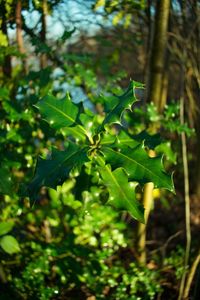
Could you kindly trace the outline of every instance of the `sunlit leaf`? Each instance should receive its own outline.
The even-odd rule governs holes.
[[[75,124],[79,132],[81,131],[84,133],[85,131],[83,127],[76,122],[77,117],[78,113],[78,106],[72,103],[68,95],[66,98],[62,99],[58,99],[52,95],[48,95],[43,98],[36,105],[36,106],[40,111],[43,118],[49,123],[52,128],[57,129],[63,128],[69,126],[75,126]]]
[[[137,100],[135,93],[135,89],[139,88],[143,88],[143,85],[139,83],[131,80],[128,88],[123,95],[115,97],[118,99],[118,102],[111,110],[106,116],[103,122],[103,126],[106,124],[116,123],[120,123],[121,121],[121,116],[124,110],[127,109],[132,109],[132,106]]]
[[[143,143],[134,148],[126,147],[117,151],[111,148],[105,147],[101,149],[105,155],[105,159],[107,163],[111,164],[113,168],[123,167],[126,171],[129,177],[129,180],[137,181],[142,184],[149,182],[153,182],[156,189],[157,188],[165,188],[173,192],[174,188],[172,178],[172,176],[167,174],[164,169],[162,162],[162,158],[159,156],[154,158],[150,158],[144,148]]]
[[[125,172],[122,168],[115,169],[112,173],[110,165],[105,165],[105,167],[101,167],[100,169],[100,173],[102,177],[103,181],[107,187],[109,192],[109,196],[108,203],[120,210],[125,210],[129,212],[132,216],[134,218],[143,223],[144,223],[144,209],[142,205],[136,200],[135,193],[135,188],[138,184],[134,182],[128,182],[128,177]]]
[[[10,221],[4,221],[0,223],[0,235],[2,235],[6,234],[11,231],[14,225],[14,222]]]
[[[19,252],[20,250],[20,248],[18,242],[14,237],[10,235],[5,235],[7,236],[3,236],[0,240],[0,245],[5,252],[9,254],[13,254]]]

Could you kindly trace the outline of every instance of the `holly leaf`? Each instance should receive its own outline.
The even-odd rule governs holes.
[[[48,122],[51,127],[57,130],[65,127],[72,126],[76,126],[75,129],[87,135],[86,131],[85,131],[84,127],[77,123],[77,118],[79,111],[78,106],[71,102],[69,95],[67,95],[65,99],[58,99],[52,95],[47,95],[35,105],[40,111],[43,118]]]
[[[139,88],[143,88],[143,86],[142,84],[135,81],[130,81],[128,88],[123,95],[115,97],[118,99],[118,102],[111,110],[107,115],[104,120],[102,126],[106,125],[107,124],[118,123],[120,124],[123,111],[126,109],[132,110],[132,106],[137,100],[135,93],[135,89]]]
[[[144,148],[144,144],[140,144],[134,148],[126,147],[123,148],[118,151],[114,149],[106,147],[102,147],[101,151],[105,154],[105,162],[111,164],[114,169],[119,167],[123,167],[126,171],[130,181],[136,181],[142,184],[149,182],[153,182],[155,188],[164,188],[174,192],[174,187],[171,175],[167,174],[164,169],[161,155],[153,158],[149,157],[147,153]]]
[[[133,135],[133,137],[136,141],[140,142],[140,143],[144,141],[145,146],[146,146],[150,149],[156,149],[154,148],[161,144],[163,140],[160,135],[159,133],[151,135],[152,134],[150,134],[145,130],[143,130],[143,131],[136,135]]]
[[[121,130],[117,137],[117,147],[120,148],[125,146],[129,146],[129,147],[133,148],[139,145],[139,142],[133,138],[133,137],[123,130]]]
[[[138,184],[135,182],[128,182],[128,177],[124,170],[121,168],[116,169],[112,172],[110,165],[106,165],[103,167],[99,168],[100,172],[100,174],[104,182],[108,189],[109,194],[109,198],[107,203],[115,207],[120,210],[124,210],[128,211],[131,215],[132,217],[141,222],[144,223],[144,209],[142,205],[136,200],[135,192],[135,188]]]
[[[54,148],[52,149],[52,153],[50,159],[38,158],[36,168],[35,175],[28,187],[29,195],[31,199],[35,199],[41,187],[44,186],[49,187],[55,189],[58,185],[62,185],[64,181],[68,178],[71,171],[76,168],[81,168],[82,165],[89,160],[87,154],[88,148],[86,147],[81,149],[77,145],[70,143],[68,149],[65,151],[60,151]]]
[[[119,134],[117,136],[109,133],[108,131],[103,132],[101,137],[100,144],[104,146],[117,148],[116,147],[120,148],[125,146],[129,146],[133,148],[138,145],[139,145],[139,142],[137,140],[133,139],[131,135],[130,135],[126,132],[124,130],[120,130]]]

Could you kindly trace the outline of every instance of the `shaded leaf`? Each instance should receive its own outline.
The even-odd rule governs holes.
[[[71,37],[76,30],[76,28],[74,28],[70,31],[65,30],[61,38],[62,41],[65,41]]]
[[[42,186],[50,187],[51,188],[56,189],[57,186],[62,184],[69,176],[70,171],[75,168],[81,168],[82,164],[88,161],[87,154],[88,148],[81,149],[77,146],[71,143],[66,151],[60,151],[56,149],[52,148],[52,153],[50,159],[45,159],[39,158],[37,162],[36,168],[35,175],[28,188],[29,192],[30,198],[34,199]]]
[[[138,134],[133,136],[134,139],[139,142],[143,142],[144,141],[145,146],[146,146],[150,149],[154,149],[154,148],[162,143],[162,139],[160,135],[161,134],[155,134],[151,135],[145,130],[144,130]]]
[[[6,165],[2,164],[0,168],[0,194],[11,195],[12,193],[13,188],[13,184],[11,176],[9,169]]]

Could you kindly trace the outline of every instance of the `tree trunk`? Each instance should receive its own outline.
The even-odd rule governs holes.
[[[195,184],[195,192],[196,196],[200,199],[200,157],[199,153],[200,145],[200,114],[198,114],[198,120],[196,122],[196,128],[197,144],[197,149],[196,147],[198,154],[197,152],[196,167]]]
[[[17,44],[19,52],[23,55],[25,55],[25,51],[24,47],[22,31],[22,18],[21,16],[22,4],[21,0],[18,0],[16,4],[16,36]],[[24,72],[27,73],[26,61],[24,57],[22,59]]]
[[[148,83],[148,100],[156,105],[159,112],[163,110],[166,101],[167,93],[168,78],[168,74],[165,70],[165,60],[167,44],[167,35],[168,23],[170,7],[170,0],[161,0],[157,2],[154,33],[150,61],[150,69]],[[146,232],[148,219],[150,212],[153,200],[153,183],[150,182],[144,185],[143,203],[145,210],[145,224],[138,224],[138,250],[139,256],[138,261],[142,264],[146,264]],[[149,150],[149,156],[153,157],[156,155],[155,151]],[[155,130],[159,125],[155,124],[154,126]]]
[[[48,9],[47,0],[43,0],[42,3],[42,20],[41,18],[42,26],[40,35],[41,41],[41,42],[45,44],[46,42],[46,30],[47,32],[46,20],[48,13]],[[47,57],[46,53],[42,53],[40,59],[40,64],[41,68],[43,68],[47,67]]]
[[[157,6],[156,10],[155,23],[154,34],[151,55],[150,70],[148,86],[148,100],[154,103],[157,107],[159,112],[163,111],[164,106],[164,102],[162,94],[163,78],[164,71],[165,65],[165,60],[167,40],[167,35],[168,23],[170,7],[170,0],[161,0],[157,2]]]
[[[9,45],[9,41],[7,29],[6,11],[5,5],[5,1],[1,1],[0,7],[2,14],[2,19],[0,23],[1,29],[4,35],[7,37],[8,43]],[[4,59],[4,62],[2,67],[3,71],[3,74],[8,77],[11,77],[12,73],[11,57],[10,55],[6,55]]]

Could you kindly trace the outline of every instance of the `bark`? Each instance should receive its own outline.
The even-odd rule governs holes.
[[[195,183],[195,192],[196,196],[200,199],[200,149],[199,151],[200,147],[200,114],[198,114],[198,120],[196,122],[196,128],[197,144],[197,148],[196,146],[197,151],[196,158],[197,156],[196,162],[196,166]]]
[[[1,1],[1,3],[0,7],[2,15],[1,23],[1,29],[3,33],[7,38],[9,44],[9,41],[7,29],[6,11],[5,5],[5,1]],[[4,61],[2,68],[4,76],[11,77],[12,73],[11,57],[10,55],[6,55]]]
[[[167,35],[168,23],[170,7],[170,0],[161,0],[157,2],[154,33],[152,45],[151,49],[150,66],[149,76],[148,83],[148,100],[156,105],[159,112],[163,110],[166,100],[167,95],[168,77],[168,71],[164,72],[165,68],[165,62],[167,43]],[[145,210],[145,224],[139,224],[138,229],[138,250],[139,254],[138,261],[142,264],[146,264],[146,233],[148,220],[151,208],[153,201],[153,192],[154,186],[152,182],[150,182],[144,185],[143,203]],[[149,155],[152,157],[156,155],[155,151],[149,151]],[[159,124],[154,124],[153,127],[155,131],[159,125]]]
[[[46,42],[46,37],[47,27],[46,20],[48,13],[48,9],[47,0],[43,0],[42,3],[42,16],[41,18],[42,26],[40,34],[41,42],[45,44]],[[41,68],[43,68],[47,67],[47,55],[46,53],[42,53],[40,59],[40,64]]]
[[[148,86],[149,86],[148,93],[148,101],[155,103],[160,113],[163,110],[164,106],[162,95],[163,77],[165,64],[165,60],[167,41],[167,37],[168,23],[170,7],[170,0],[161,0],[157,2],[157,7],[156,9],[155,24],[153,42],[151,52],[151,57],[150,70]]]
[[[22,5],[22,1],[20,0],[18,0],[16,4],[16,36],[17,44],[19,52],[23,55],[25,55],[24,43],[23,42],[22,25],[22,19],[21,15]],[[24,72],[27,73],[26,60],[24,56],[22,59]]]
[[[197,97],[196,95],[196,100],[197,114],[195,120],[195,126],[197,139],[196,154],[196,166],[195,187],[195,192],[196,196],[200,199],[200,99],[199,95],[200,95],[199,91],[200,85],[200,55],[197,54],[196,63],[197,67],[196,76],[196,86],[195,90]],[[200,8],[197,2],[199,1],[194,1],[194,9],[193,13],[194,17],[194,21],[192,22],[196,23],[193,42],[195,43],[195,48],[198,49],[200,42],[200,25],[199,18]]]

